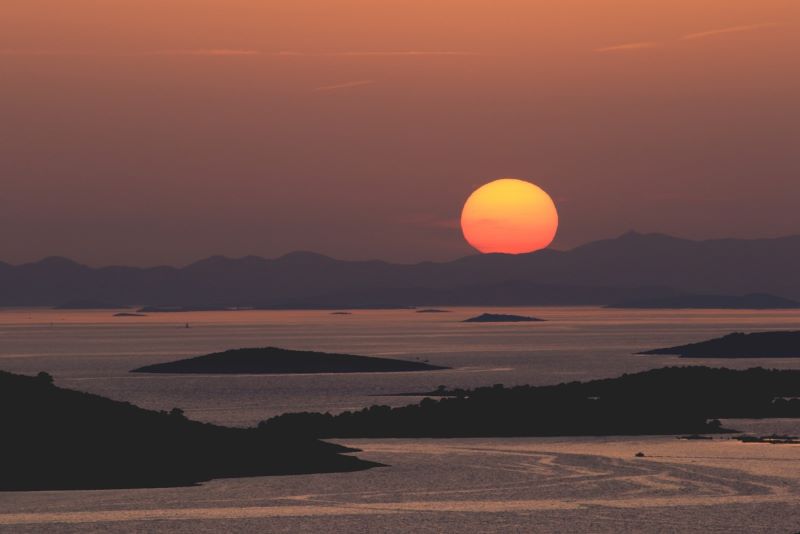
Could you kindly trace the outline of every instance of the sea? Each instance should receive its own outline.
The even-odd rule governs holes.
[[[444,313],[420,313],[416,310],[350,310],[349,315],[322,311],[242,311],[152,313],[140,318],[115,316],[120,310],[0,309],[0,369],[24,374],[51,373],[57,385],[161,410],[179,407],[192,419],[233,426],[249,426],[285,412],[314,411],[337,413],[377,404],[399,406],[420,400],[407,394],[428,392],[439,386],[470,388],[489,385],[548,384],[608,377],[671,365],[800,368],[800,359],[714,360],[639,355],[644,350],[699,341],[733,332],[800,329],[800,311],[684,310],[624,310],[593,307],[535,307],[527,308],[450,308]],[[645,437],[337,440],[362,451],[356,454],[387,466],[356,473],[224,479],[184,488],[0,493],[0,532],[752,532],[800,532],[800,446],[742,443],[727,437],[698,441]],[[135,367],[237,348],[269,346],[425,361],[451,369],[430,372],[236,376],[130,374]],[[735,420],[725,425],[755,433],[800,433],[800,423],[793,420]],[[545,321],[517,323],[464,323],[465,319],[485,312],[535,316]]]

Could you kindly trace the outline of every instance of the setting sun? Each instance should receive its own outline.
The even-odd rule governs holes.
[[[484,185],[473,192],[467,200],[462,211],[461,224],[464,236],[470,245],[483,253],[498,253],[517,254],[531,252],[545,248],[551,243],[555,236],[558,225],[558,215],[554,202],[546,192],[532,183],[517,179],[505,178],[496,180]]]

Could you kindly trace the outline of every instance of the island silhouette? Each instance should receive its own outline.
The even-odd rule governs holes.
[[[242,348],[169,362],[144,366],[130,371],[140,373],[211,374],[288,374],[333,373],[398,372],[425,371],[443,370],[447,368],[422,362],[344,354],[292,350],[273,347],[263,348]]]
[[[493,323],[516,322],[543,322],[544,319],[533,317],[508,314],[503,314],[483,313],[481,315],[469,318],[461,322],[472,323]]]
[[[660,348],[641,352],[638,354],[651,355],[679,355],[685,358],[780,358],[800,357],[800,331],[772,331],[768,332],[745,333],[737,332],[722,337],[700,342],[664,348]]]
[[[572,436],[704,434],[734,432],[721,426],[720,418],[800,417],[800,370],[766,370],[758,367],[744,371],[703,367],[668,367],[610,379],[566,383],[552,386],[518,386],[509,388],[499,385],[468,390],[436,391],[438,399],[426,398],[417,404],[395,408],[377,405],[357,411],[349,411],[336,415],[328,413],[292,413],[274,417],[259,424],[259,428],[282,434],[330,438]]]
[[[285,436],[263,429],[225,427],[188,420],[180,409],[164,412],[146,410],[130,404],[55,386],[52,378],[47,372],[31,377],[0,371],[0,422],[3,430],[0,491],[158,487],[190,485],[217,478],[355,471],[379,465],[343,454],[356,450],[299,436]]]

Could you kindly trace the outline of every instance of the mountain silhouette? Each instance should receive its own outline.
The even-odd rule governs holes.
[[[452,261],[397,264],[380,261],[344,261],[309,252],[296,252],[272,260],[251,256],[237,259],[215,256],[179,268],[163,266],[144,268],[113,266],[94,269],[60,257],[14,266],[0,263],[0,306],[51,306],[78,300],[178,306],[229,306],[275,308],[335,308],[468,305],[515,305],[586,304],[605,305],[636,299],[661,298],[689,294],[739,295],[764,292],[789,299],[800,299],[800,236],[771,239],[724,239],[696,241],[662,235],[631,232],[616,238],[593,242],[567,251],[547,250],[518,255],[490,254],[469,256]]]

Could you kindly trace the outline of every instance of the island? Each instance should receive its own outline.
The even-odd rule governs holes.
[[[608,308],[633,309],[743,309],[763,310],[770,309],[800,309],[800,302],[777,296],[763,293],[754,293],[741,296],[717,295],[684,295],[656,298],[629,300],[606,306]]]
[[[783,358],[800,357],[800,331],[771,331],[769,332],[743,333],[737,332],[722,337],[700,342],[665,348],[660,348],[641,352],[638,354],[651,355],[678,355],[684,358]]]
[[[115,317],[147,317],[147,315],[142,313],[126,312],[122,312],[112,315]]]
[[[0,457],[0,491],[131,488],[192,485],[217,478],[338,472],[361,470],[380,465],[344,454],[357,450],[304,437],[280,435],[265,429],[225,427],[188,420],[178,408],[167,412],[146,410],[127,403],[55,386],[52,377],[44,372],[35,377],[0,371],[0,410],[3,433],[3,453]]]
[[[499,385],[468,390],[439,391],[439,398],[425,398],[418,403],[402,407],[377,406],[339,414],[321,413],[294,413],[281,415],[259,423],[260,428],[281,434],[324,438],[481,437],[651,435],[697,435],[735,432],[723,427],[719,420],[723,418],[800,418],[800,370],[768,370],[757,368],[744,371],[703,367],[668,367],[614,378],[545,386],[526,386],[506,387]]]
[[[428,308],[426,309],[422,309],[416,310],[416,313],[448,313],[451,311],[449,310],[432,308]]]
[[[130,371],[141,373],[210,374],[295,374],[328,373],[402,372],[443,370],[448,368],[429,364],[424,362],[320,352],[291,350],[273,347],[235,349],[203,356],[144,366]]]
[[[533,317],[508,314],[499,314],[485,313],[462,321],[468,323],[496,323],[519,322],[542,322],[544,319]]]

